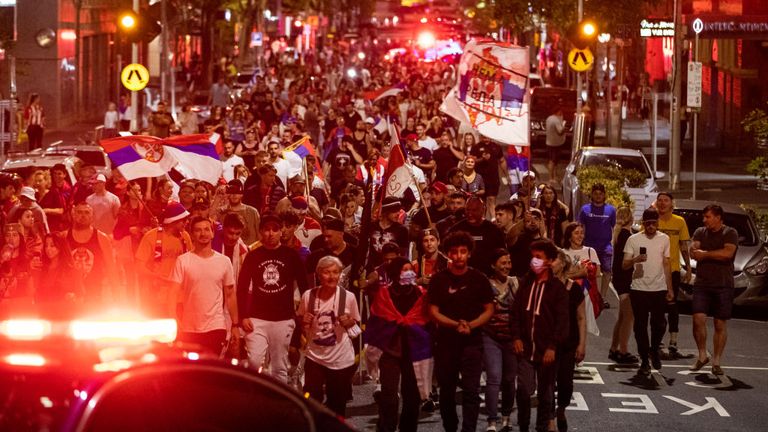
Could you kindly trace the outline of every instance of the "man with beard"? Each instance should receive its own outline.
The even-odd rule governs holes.
[[[542,238],[542,232],[543,214],[538,208],[533,208],[524,214],[524,227],[522,232],[518,237],[514,245],[509,249],[512,260],[512,270],[510,274],[517,277],[523,277],[529,270],[529,265],[531,258],[530,246],[534,241]]]
[[[198,344],[214,355],[220,354],[227,335],[225,306],[234,323],[238,323],[237,304],[234,286],[235,282],[233,268],[229,258],[213,250],[211,246],[213,235],[212,221],[208,218],[194,217],[190,224],[194,249],[179,256],[176,260],[174,268],[169,278],[172,286],[172,292],[176,293],[176,307],[179,326],[178,341]],[[232,336],[236,342],[240,336],[239,326],[235,325],[232,328]]]
[[[105,300],[108,280],[113,282],[113,251],[111,241],[106,234],[93,227],[93,210],[89,204],[83,201],[75,204],[72,210],[72,227],[67,233],[66,238],[71,250],[75,268],[80,272],[85,288],[85,299],[87,303],[97,304]]]
[[[276,168],[277,175],[284,189],[287,184],[288,177],[291,170],[289,162],[282,157],[282,150],[279,142],[275,141],[270,141],[267,146],[267,150],[269,155],[269,163]]]
[[[462,192],[453,192],[448,196],[447,205],[449,214],[440,221],[436,223],[436,227],[441,238],[444,238],[450,228],[464,218],[464,214],[466,202],[466,195]]]
[[[371,227],[370,239],[369,264],[372,268],[382,263],[382,246],[389,242],[396,243],[400,248],[403,256],[408,246],[408,229],[398,221],[399,216],[402,206],[399,199],[395,197],[388,197],[383,200],[379,221]]]
[[[358,120],[355,125],[355,129],[351,136],[352,140],[352,146],[359,155],[367,155],[373,147],[373,139],[372,134],[369,133],[367,129],[366,124],[363,120]]]
[[[514,203],[510,201],[496,206],[495,211],[495,217],[494,221],[499,228],[504,232],[504,236],[507,247],[509,250],[516,242],[518,237],[523,230],[524,226],[523,218],[518,218],[517,213],[517,208]]]
[[[281,214],[291,209],[291,200],[296,197],[302,197],[308,202],[309,215],[319,222],[322,218],[320,208],[316,199],[316,198],[311,195],[307,196],[306,193],[307,192],[306,181],[299,173],[289,179],[288,195],[280,200],[277,204],[275,211],[276,214]]]
[[[536,206],[539,199],[540,191],[535,186],[536,176],[534,172],[530,171],[522,173],[521,183],[516,193],[511,196],[510,201],[516,200],[522,202],[525,206],[526,211]]]
[[[283,221],[277,216],[269,214],[262,217],[260,228],[261,246],[248,253],[243,263],[237,285],[238,310],[248,349],[251,367],[260,368],[263,364],[269,350],[271,375],[280,381],[287,382],[288,372],[288,349],[295,326],[294,291],[297,286],[302,294],[307,288],[304,266],[297,251],[281,244]]]
[[[239,215],[242,219],[244,223],[244,227],[242,231],[242,239],[248,246],[259,240],[259,231],[260,215],[256,208],[243,203],[243,185],[236,179],[229,182],[226,189],[227,195],[227,201],[228,205],[219,210],[219,220],[222,220],[224,214],[231,212]]]
[[[420,208],[411,220],[411,233],[425,229],[430,228],[429,224],[436,224],[449,216],[451,212],[447,204],[447,198],[448,190],[445,184],[438,180],[430,185],[427,190],[430,195],[430,208]],[[429,219],[427,219],[427,212],[429,215]]]
[[[491,271],[491,259],[495,250],[506,246],[504,240],[504,234],[498,227],[488,220],[484,219],[485,211],[486,211],[484,202],[479,197],[471,197],[467,202],[465,211],[467,217],[453,226],[449,231],[449,233],[461,231],[468,233],[474,239],[475,247],[469,262],[472,267],[489,275]]]

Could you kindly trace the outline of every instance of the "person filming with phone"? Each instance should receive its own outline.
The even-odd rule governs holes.
[[[622,266],[625,270],[633,269],[630,296],[634,318],[634,332],[639,354],[641,359],[640,373],[647,375],[651,373],[651,365],[656,371],[661,369],[659,348],[666,329],[665,311],[667,303],[674,299],[670,265],[670,244],[669,237],[658,230],[659,213],[655,208],[649,208],[644,211],[642,217],[643,231],[629,237],[625,245]],[[651,327],[650,342],[648,334],[649,318]]]

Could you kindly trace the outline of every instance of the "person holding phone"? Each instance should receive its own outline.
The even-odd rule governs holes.
[[[657,370],[661,369],[659,348],[666,329],[665,311],[667,303],[674,298],[669,259],[670,255],[670,244],[669,237],[658,230],[659,213],[655,208],[649,208],[643,212],[642,220],[644,231],[629,237],[624,248],[623,270],[633,269],[630,296],[634,319],[634,332],[639,354],[641,359],[640,373],[649,375],[652,367]],[[650,342],[648,334],[649,318],[651,327]]]

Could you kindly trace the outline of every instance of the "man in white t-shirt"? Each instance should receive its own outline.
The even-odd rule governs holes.
[[[630,297],[634,318],[634,332],[641,361],[640,373],[650,374],[649,355],[653,369],[661,369],[659,348],[666,329],[665,311],[667,302],[672,301],[674,297],[669,259],[670,259],[670,241],[668,236],[658,230],[659,213],[655,208],[649,208],[643,212],[642,220],[644,231],[630,236],[625,246],[622,266],[626,270],[633,269]],[[649,316],[651,329],[650,342],[648,336]]]
[[[419,147],[428,149],[431,152],[433,152],[439,148],[439,146],[434,138],[431,137],[426,134],[427,129],[424,124],[417,124],[416,128],[416,132],[418,136]]]
[[[98,174],[93,187],[94,193],[86,197],[86,202],[93,208],[93,226],[97,229],[111,236],[114,230],[121,204],[119,198],[112,193],[106,190],[106,177],[102,174]]]
[[[234,154],[235,148],[234,144],[230,141],[226,141],[225,140],[221,157],[223,168],[222,177],[228,182],[234,179],[234,168],[239,165],[245,165],[244,161],[241,157]]]
[[[276,141],[270,141],[267,145],[267,149],[269,156],[269,163],[273,165],[277,171],[277,176],[280,180],[283,188],[287,188],[291,170],[290,167],[290,163],[282,157],[282,151],[280,148],[280,143]]]
[[[239,322],[238,316],[234,274],[232,263],[228,257],[213,250],[211,246],[213,235],[212,221],[208,218],[194,217],[190,223],[191,235],[194,247],[192,251],[183,254],[178,257],[170,277],[173,291],[176,295],[179,330],[178,341],[197,344],[215,355],[220,355],[227,335],[224,306],[235,324]],[[240,337],[239,326],[232,326],[232,339],[236,344]]]

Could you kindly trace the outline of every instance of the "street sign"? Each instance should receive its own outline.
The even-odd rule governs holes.
[[[263,46],[263,33],[261,32],[252,32],[251,37],[251,41],[250,46],[253,47],[259,47]]]
[[[124,67],[121,73],[121,82],[125,88],[131,91],[139,91],[145,88],[149,81],[149,72],[146,67],[141,64],[133,63]]]
[[[575,48],[569,52],[568,57],[568,64],[574,71],[581,72],[588,71],[586,70],[590,69],[594,61],[594,57],[589,48],[586,48],[582,50]]]
[[[688,62],[687,87],[687,101],[686,105],[691,108],[701,108],[702,100],[702,62]]]

